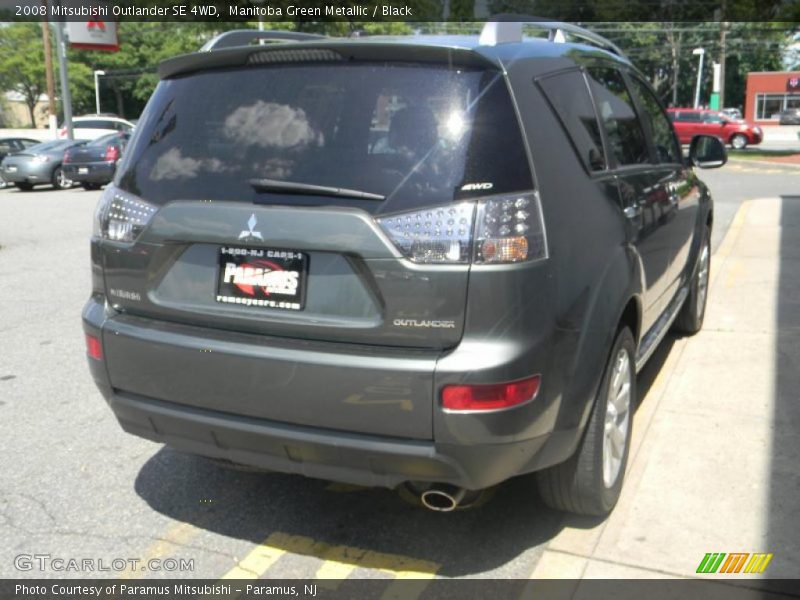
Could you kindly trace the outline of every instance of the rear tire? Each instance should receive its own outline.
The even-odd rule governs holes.
[[[73,184],[72,180],[68,179],[61,167],[57,167],[53,172],[51,179],[51,183],[55,190],[59,190],[68,188],[72,186]]]
[[[32,184],[25,182],[19,182],[15,183],[15,185],[19,190],[24,191],[30,191],[34,188],[33,184]]]
[[[603,516],[608,515],[616,504],[621,492],[630,446],[633,407],[636,398],[635,343],[630,328],[624,327],[617,333],[603,376],[591,416],[582,440],[575,454],[565,462],[537,473],[537,482],[540,494],[545,503],[556,509],[582,515]]]
[[[673,331],[688,335],[693,335],[700,331],[703,325],[709,285],[711,253],[709,228],[705,226],[703,239],[687,297],[673,325]]]
[[[742,134],[736,134],[731,137],[730,143],[733,148],[739,150],[745,149],[748,143],[748,140],[746,136]]]
[[[93,183],[81,183],[81,188],[82,186],[84,190],[91,191],[99,190],[101,188],[101,184]]]

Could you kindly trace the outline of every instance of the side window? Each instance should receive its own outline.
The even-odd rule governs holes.
[[[620,72],[613,68],[602,67],[589,69],[590,85],[597,109],[606,131],[610,153],[615,159],[618,166],[645,164],[650,162],[650,157],[644,134],[629,93]]]
[[[590,171],[601,171],[605,169],[605,159],[599,125],[584,76],[580,71],[569,71],[540,79],[537,82],[560,120],[583,164]]]
[[[706,123],[719,125],[722,124],[722,118],[719,114],[715,113],[703,113],[703,121]]]
[[[641,81],[635,77],[631,77],[633,91],[643,109],[642,119],[650,124],[649,125],[659,162],[664,163],[680,163],[680,153],[678,149],[672,127],[660,104],[650,89]]]
[[[106,120],[101,120],[103,121],[99,121],[95,122],[98,123],[93,127],[100,129],[107,129],[114,130],[116,129],[115,124],[115,122]]]
[[[0,154],[6,154],[14,151],[17,149],[14,147],[12,147],[12,143],[10,141],[6,141],[4,140],[5,141],[0,141]]]

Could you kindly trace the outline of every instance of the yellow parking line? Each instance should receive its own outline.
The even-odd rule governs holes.
[[[170,526],[157,541],[152,544],[142,555],[139,562],[141,565],[145,565],[151,560],[162,557],[168,552],[173,551],[178,546],[185,544],[199,533],[200,529],[189,523],[179,522]],[[119,574],[119,579],[131,579],[138,576],[140,573],[129,568]]]
[[[333,546],[319,557],[325,561],[315,574],[315,578],[319,580],[319,585],[324,588],[329,589],[337,589],[342,581],[348,577],[352,573],[368,551],[362,549],[345,546]]]
[[[278,560],[285,554],[285,550],[276,546],[273,538],[284,534],[272,534],[261,544],[257,546],[234,567],[221,577],[221,579],[257,579]]]
[[[334,589],[357,568],[363,568],[377,570],[393,575],[396,580],[421,580],[416,583],[392,583],[388,586],[382,598],[386,600],[393,599],[413,600],[419,596],[441,567],[438,563],[395,554],[383,553],[365,549],[341,545],[334,545],[318,541],[308,537],[275,532],[268,537],[220,579],[252,579],[260,577],[286,553],[319,558],[323,563],[316,572],[315,576],[321,588]]]

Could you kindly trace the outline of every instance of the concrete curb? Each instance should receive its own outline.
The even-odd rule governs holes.
[[[728,164],[745,165],[753,165],[775,167],[783,167],[791,169],[800,169],[800,164],[787,163],[765,160],[756,160],[737,158],[729,158]]]

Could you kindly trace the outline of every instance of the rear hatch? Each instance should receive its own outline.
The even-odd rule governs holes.
[[[532,189],[525,151],[504,78],[499,71],[424,63],[348,61],[320,63],[299,61],[195,73],[162,81],[151,99],[117,172],[116,183],[105,191],[104,258],[106,292],[111,304],[128,315],[223,332],[287,339],[364,348],[365,355],[404,348],[436,352],[455,346],[462,337],[477,196]],[[422,399],[428,408],[396,413],[389,431],[412,437],[429,436],[433,379]],[[309,423],[309,414],[326,408],[324,397],[296,399],[296,412],[281,410],[280,420]],[[109,358],[110,376],[134,385],[124,371],[130,365],[114,364],[112,347]],[[226,411],[254,405],[252,399],[228,395]],[[358,377],[351,393],[364,395],[364,377]],[[262,403],[258,416],[273,418],[277,415]],[[352,424],[344,429],[360,430],[355,412]]]

